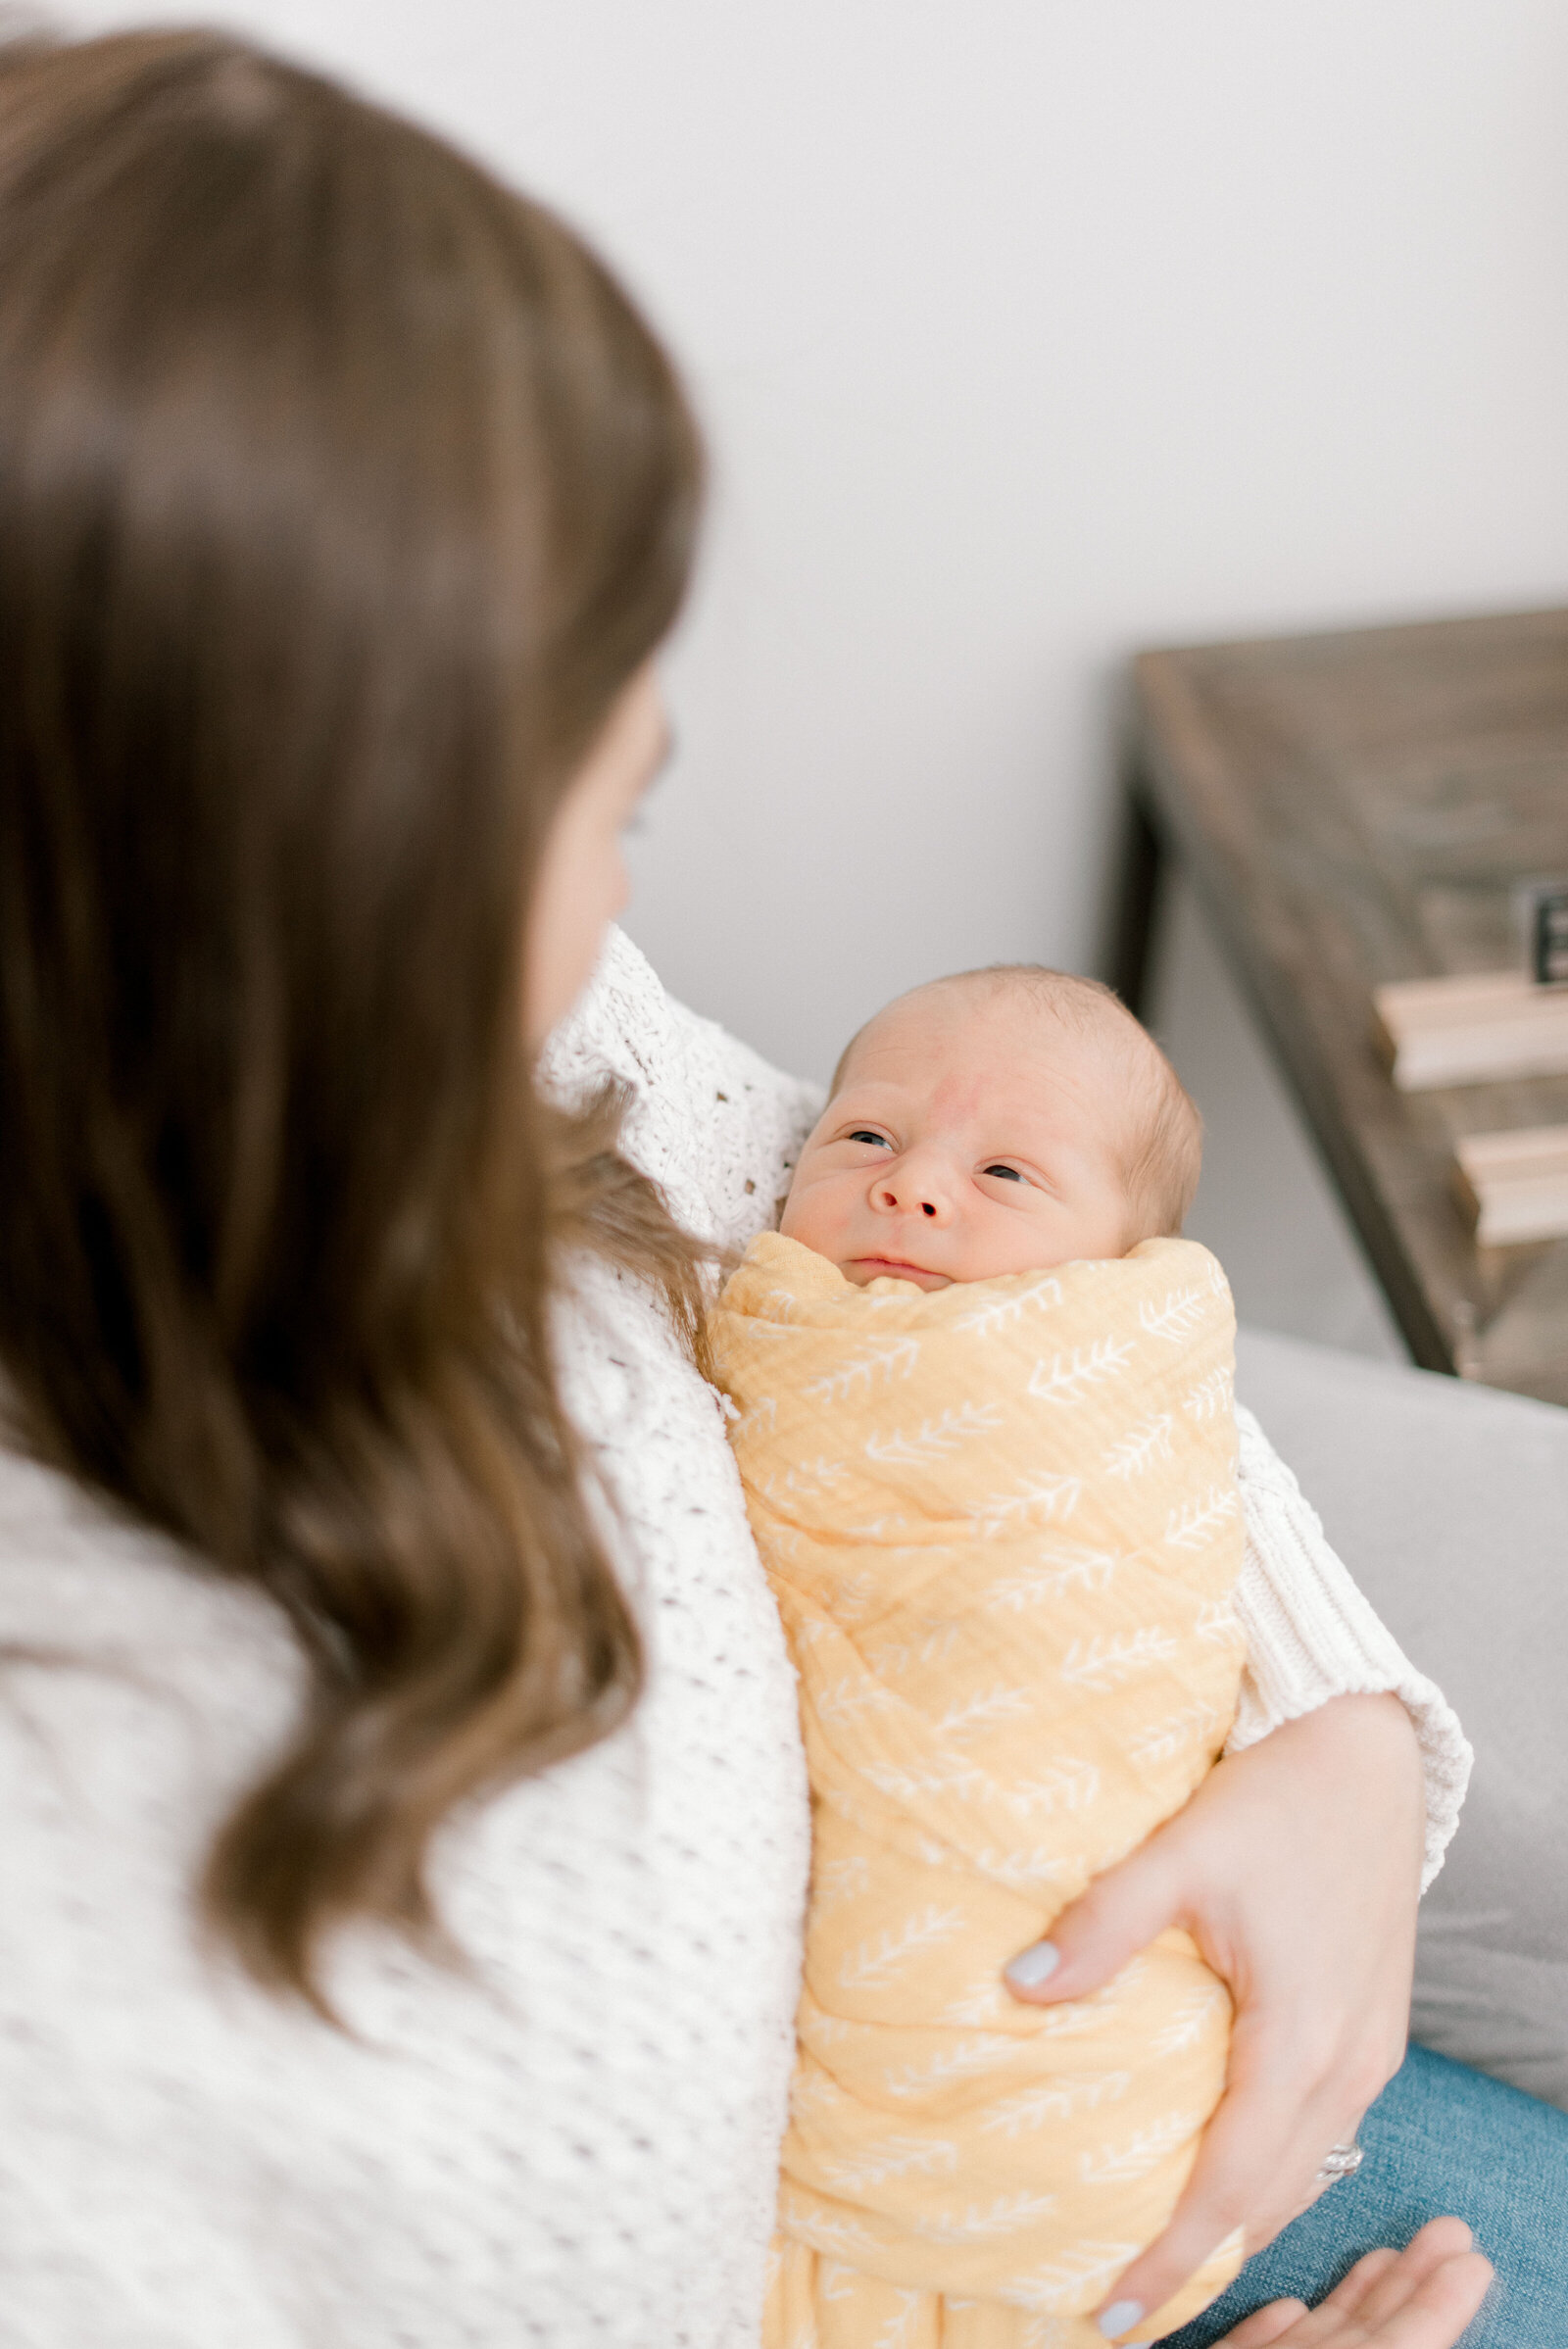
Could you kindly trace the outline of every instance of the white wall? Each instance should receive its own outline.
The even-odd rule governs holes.
[[[844,1033],[885,995],[930,972],[1004,955],[1087,962],[1097,948],[1112,818],[1109,709],[1122,660],[1140,642],[1560,599],[1568,582],[1568,11],[1559,0],[238,0],[229,18],[340,70],[448,129],[588,226],[643,291],[694,378],[715,448],[720,485],[700,599],[672,664],[682,749],[637,856],[641,896],[630,924],[676,989],[794,1067],[825,1071]],[[134,21],[144,10],[85,3],[70,12],[81,24]],[[215,12],[154,0],[161,18]]]
[[[589,226],[643,290],[694,375],[717,454],[721,489],[700,604],[675,664],[682,748],[642,851],[635,930],[678,988],[792,1065],[825,1068],[845,1031],[891,989],[947,966],[1021,954],[1079,961],[1094,954],[1108,823],[1106,715],[1110,682],[1127,648],[1149,640],[1557,597],[1568,579],[1568,11],[1559,0],[250,0],[220,13],[352,75],[445,127]],[[83,24],[220,12],[152,0],[70,10]]]

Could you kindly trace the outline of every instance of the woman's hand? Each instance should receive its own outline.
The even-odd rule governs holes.
[[[1186,1808],[1056,1919],[1050,1942],[1061,1955],[1050,1978],[1012,1994],[1035,2004],[1080,1998],[1108,1981],[1165,1927],[1184,1927],[1233,1994],[1235,2018],[1227,2084],[1170,2226],[1126,2271],[1106,2298],[1115,2337],[1138,2339],[1140,2318],[1160,2308],[1215,2248],[1240,2227],[1250,2256],[1317,2197],[1316,2172],[1331,2147],[1353,2137],[1359,2119],[1402,2061],[1407,2027],[1424,1826],[1420,1760],[1411,1722],[1396,1697],[1340,1697],[1216,1766]]]
[[[1256,2312],[1216,2344],[1216,2349],[1451,2349],[1481,2305],[1494,2272],[1485,2258],[1471,2248],[1470,2230],[1455,2218],[1431,2221],[1401,2253],[1380,2249],[1365,2256],[1314,2311],[1307,2312],[1300,2300],[1282,2300]]]

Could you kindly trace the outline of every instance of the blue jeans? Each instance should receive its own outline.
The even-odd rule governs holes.
[[[1464,2349],[1564,2349],[1568,2342],[1568,2113],[1425,2049],[1412,2046],[1405,2062],[1357,2131],[1367,2159],[1358,2175],[1335,2185],[1251,2261],[1203,2316],[1166,2338],[1165,2349],[1204,2349],[1254,2309],[1285,2296],[1317,2302],[1365,2251],[1384,2245],[1401,2248],[1432,2216],[1450,2214],[1464,2219],[1497,2275],[1481,2312],[1463,2336]]]

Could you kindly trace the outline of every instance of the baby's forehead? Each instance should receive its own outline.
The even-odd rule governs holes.
[[[1107,1074],[1130,1074],[1140,1031],[1109,996],[1050,996],[1020,981],[996,981],[988,972],[975,979],[936,981],[894,1001],[873,1016],[855,1037],[840,1061],[834,1091],[899,1067],[919,1069],[933,1051],[961,1056],[977,1078],[1026,1099],[1039,1084],[1043,1064],[1069,1060],[1081,1067],[1102,1065]]]
[[[871,1118],[906,1115],[917,1101],[922,1126],[964,1133],[983,1125],[987,1147],[1028,1150],[1096,1140],[1119,1161],[1124,1156],[1128,1125],[1148,1082],[1135,1047],[1144,1041],[1141,1031],[1107,998],[1108,1018],[1092,1004],[1081,1019],[1018,991],[988,991],[942,984],[888,1004],[854,1040],[836,1074],[832,1100],[848,1099]],[[1131,1031],[1126,1040],[1116,1034],[1117,1022]]]

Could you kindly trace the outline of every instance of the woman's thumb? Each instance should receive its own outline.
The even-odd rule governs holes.
[[[1015,1998],[1028,2003],[1048,2003],[1083,1997],[1112,1980],[1132,1958],[1174,1921],[1176,1891],[1171,1872],[1163,1864],[1156,1839],[1098,1878],[1080,1898],[1058,1914],[1047,1937],[1021,1952],[1004,1971],[1004,1983]]]

